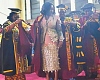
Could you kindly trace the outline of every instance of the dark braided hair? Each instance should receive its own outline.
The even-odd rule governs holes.
[[[42,7],[41,14],[44,15],[48,14],[48,13],[50,10],[52,5],[55,6],[51,3],[49,2],[45,2],[47,3],[44,3]],[[54,12],[53,14],[55,14],[55,9]]]

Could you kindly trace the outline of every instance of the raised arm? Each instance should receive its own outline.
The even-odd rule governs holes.
[[[16,20],[15,22],[11,23],[12,22],[6,23],[3,25],[4,30],[5,34],[6,32],[10,32],[17,24],[21,22],[21,19]]]

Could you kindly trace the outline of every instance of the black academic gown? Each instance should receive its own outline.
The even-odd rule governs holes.
[[[1,55],[0,53],[1,59],[0,57],[1,67],[0,65],[1,69],[2,70],[0,70],[2,74],[9,76],[11,76],[15,74],[16,74],[16,68],[15,61],[14,52],[14,48],[12,36],[12,30],[11,32],[7,32],[6,34],[3,33],[2,41],[1,45],[1,49],[3,50],[0,50],[1,52],[0,51]],[[4,23],[3,26],[4,27],[6,27],[8,24],[9,26],[8,21]],[[6,73],[6,71],[7,71],[7,72]]]

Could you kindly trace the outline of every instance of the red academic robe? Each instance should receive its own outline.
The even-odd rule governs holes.
[[[9,76],[12,76],[16,74],[17,73],[16,68],[16,66],[14,65],[16,65],[18,61],[16,57],[15,59],[15,55],[18,55],[14,52],[16,52],[21,56],[27,55],[31,54],[31,50],[30,46],[31,46],[29,38],[27,35],[27,34],[23,27],[21,23],[19,23],[18,26],[19,31],[19,35],[14,37],[14,38],[18,43],[18,48],[17,46],[15,51],[14,48],[13,37],[12,39],[13,35],[12,30],[10,30],[12,31],[8,30],[10,32],[6,32],[5,35],[3,31],[3,34],[1,46],[0,62],[0,63],[2,66],[0,68],[2,69],[0,70],[2,74]],[[5,25],[4,28],[5,30],[5,27],[10,27],[6,29],[12,29],[11,26],[7,26],[11,24],[9,24],[9,19],[6,23],[3,24]],[[10,69],[13,71],[11,72],[5,72],[4,74],[4,71],[9,70]]]
[[[19,32],[19,36],[20,42],[19,40],[20,50],[20,55],[23,56],[26,54],[31,56],[31,46],[32,40],[30,39],[32,39],[29,35],[24,29],[22,26],[22,24],[19,24],[19,28],[18,26]]]
[[[99,59],[100,61],[100,31],[98,30],[99,26],[98,22],[87,22],[87,23],[83,28],[84,32],[83,39],[83,48],[86,55],[86,59],[87,67],[89,68],[90,72],[94,73],[95,72],[96,74],[97,70],[97,67],[99,63],[100,65]]]
[[[40,27],[40,23],[42,19],[42,15],[38,16],[37,19],[34,21],[32,28],[31,28],[31,35],[34,41],[34,51],[35,53],[34,53],[34,57],[33,57],[32,63],[34,67],[34,72],[36,72],[38,76],[44,77],[45,76],[45,73],[43,72],[43,70],[42,70],[42,54],[41,54],[42,51],[41,51],[41,41],[40,41],[41,40],[40,35],[41,35],[41,27]],[[37,24],[38,23],[38,25]],[[38,26],[38,27],[37,27]]]
[[[62,46],[59,51],[59,56],[60,60],[58,61],[60,61],[60,65],[61,69],[59,72],[59,77],[63,79],[61,80],[65,80],[76,77],[77,76],[74,65],[74,61],[72,60],[74,60],[74,56],[72,52],[73,50],[72,49],[72,45],[68,44],[70,45],[71,53],[70,52],[71,56],[71,60],[69,61],[72,61],[68,63],[68,54],[67,56],[68,53],[66,49],[67,49],[66,42],[66,36],[65,38],[66,29],[63,23],[62,25],[62,31],[65,39],[64,40]],[[70,64],[70,70],[68,66],[68,65]],[[70,40],[71,42],[71,39]]]

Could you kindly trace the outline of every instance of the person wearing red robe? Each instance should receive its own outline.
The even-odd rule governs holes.
[[[83,36],[82,40],[83,44],[83,49],[86,56],[86,68],[87,68],[85,72],[86,72],[87,79],[88,78],[96,78],[98,73],[98,67],[99,61],[100,55],[99,57],[100,53],[99,54],[100,50],[100,45],[99,40],[100,42],[100,37],[97,35],[100,35],[100,30],[99,32],[100,25],[99,24],[94,17],[93,13],[94,14],[92,11],[93,6],[94,8],[94,4],[90,3],[86,4],[82,7],[83,12],[84,10],[85,16],[83,16],[80,20],[81,26],[83,26],[82,29],[82,36]],[[99,16],[98,17],[99,19]]]
[[[81,25],[81,29],[83,27],[86,22],[89,18],[89,16],[93,13],[92,8],[95,6],[91,3],[88,3],[84,5],[81,7],[82,12],[83,10],[83,15],[82,16],[79,20],[79,21]]]
[[[3,25],[2,37],[1,42],[1,46],[0,61],[0,65],[2,65],[1,68],[2,71],[1,72],[4,76],[5,74],[5,80],[26,80],[24,72],[25,73],[27,71],[28,67],[28,61],[27,56],[31,56],[31,42],[27,32],[31,29],[29,29],[30,26],[26,24],[24,20],[20,19],[19,18],[19,12],[22,10],[15,8],[8,8],[12,11],[7,18],[8,19]]]
[[[69,22],[67,25],[66,22],[66,14],[65,16],[66,11],[68,8],[68,6],[63,5],[65,4],[61,4],[57,6],[59,14],[60,19],[62,23],[61,26],[62,26],[62,30],[65,40],[64,38],[63,44],[59,51],[59,56],[60,60],[58,61],[60,61],[60,65],[61,69],[59,72],[59,78],[61,78],[61,80],[71,80],[69,79],[73,80],[74,80],[74,79],[77,75],[74,64],[74,56],[72,46],[73,46],[72,42],[72,38],[73,34],[72,35],[73,29],[72,30],[73,26],[75,29],[76,24],[72,23],[69,23],[73,21],[72,20],[71,17],[67,17]]]
[[[35,51],[33,59],[34,69],[35,67],[34,71],[39,75],[37,76],[42,76],[43,74],[42,75],[40,74],[44,72],[44,76],[46,76],[46,79],[49,80],[50,80],[50,74],[53,74],[54,72],[54,80],[58,80],[58,72],[60,69],[59,61],[58,52],[60,47],[61,47],[63,40],[64,40],[62,31],[61,26],[60,20],[58,16],[55,15],[54,5],[51,3],[47,2],[43,4],[41,12],[42,16],[41,14],[39,17],[38,16],[34,23],[33,30],[32,28],[33,33],[34,47],[34,51]]]

